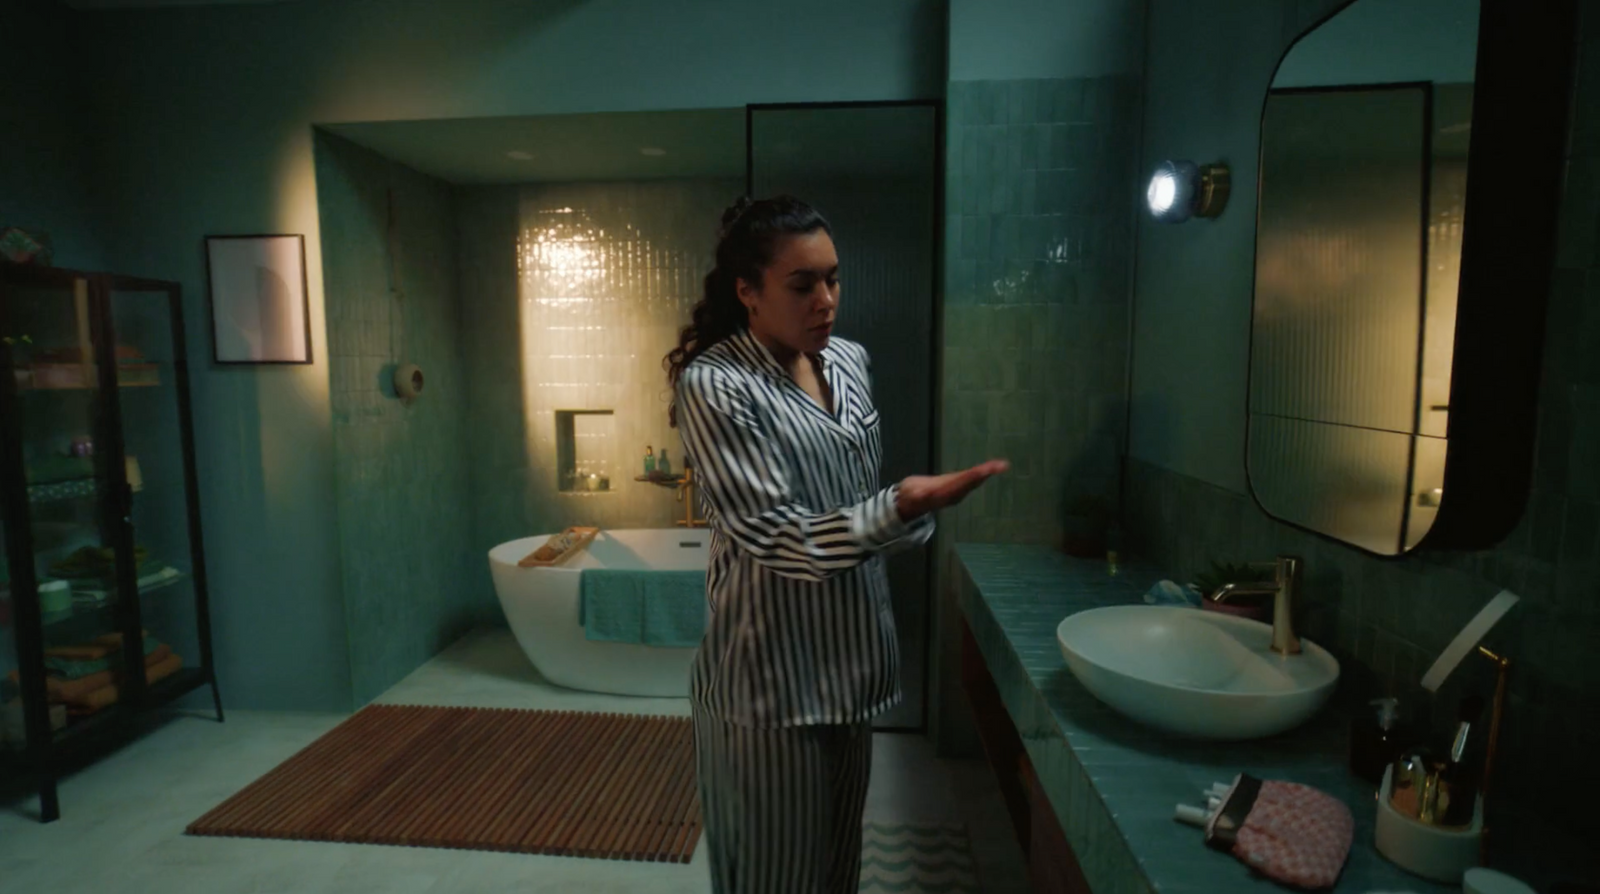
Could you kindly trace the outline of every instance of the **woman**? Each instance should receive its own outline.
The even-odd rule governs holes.
[[[713,535],[708,584],[712,618],[692,671],[691,696],[701,799],[715,893],[725,894],[855,893],[860,870],[861,820],[871,760],[871,717],[899,702],[898,655],[883,552],[926,541],[934,529],[930,513],[956,503],[1006,465],[999,461],[939,477],[910,477],[893,487],[879,489],[880,417],[871,400],[868,356],[860,346],[831,336],[839,301],[838,261],[828,224],[816,211],[794,198],[782,197],[756,202],[742,200],[725,213],[714,268],[706,278],[704,296],[665,364],[676,393],[670,414],[702,485]]]

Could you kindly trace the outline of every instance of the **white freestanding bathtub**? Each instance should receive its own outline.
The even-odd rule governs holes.
[[[579,619],[580,571],[596,568],[675,570],[704,569],[708,566],[710,535],[705,529],[640,529],[604,531],[582,552],[555,568],[521,568],[517,563],[552,535],[542,535],[504,543],[488,552],[495,590],[514,636],[532,663],[549,682],[573,689],[616,694],[659,697],[687,697],[690,668],[696,649],[588,641]]]

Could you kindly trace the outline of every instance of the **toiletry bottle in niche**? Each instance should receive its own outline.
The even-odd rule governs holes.
[[[1370,702],[1371,712],[1359,712],[1351,725],[1349,758],[1351,771],[1359,777],[1375,785],[1380,783],[1386,767],[1395,761],[1407,747],[1414,743],[1409,741],[1405,726],[1399,721],[1399,701],[1387,696]]]
[[[656,458],[651,446],[647,445],[643,463],[644,473],[647,477],[651,475],[656,471]]]
[[[656,470],[663,476],[670,476],[672,472],[672,468],[667,449],[663,448],[659,455],[656,465]]]
[[[1113,521],[1108,530],[1106,536],[1106,554],[1108,575],[1115,577],[1119,575],[1121,570],[1122,532],[1119,524]]]

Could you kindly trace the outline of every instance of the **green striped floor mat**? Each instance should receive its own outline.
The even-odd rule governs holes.
[[[905,823],[882,823],[866,822],[863,831],[863,859],[859,891],[868,894],[977,894],[979,889],[965,827],[957,824]]]

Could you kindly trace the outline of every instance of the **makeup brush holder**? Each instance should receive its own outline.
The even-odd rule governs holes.
[[[1399,812],[1391,804],[1393,769],[1392,764],[1385,772],[1379,793],[1375,836],[1377,849],[1384,857],[1409,872],[1431,880],[1459,886],[1466,871],[1479,865],[1483,832],[1483,801],[1477,797],[1472,822],[1465,827],[1443,827],[1427,824]]]

